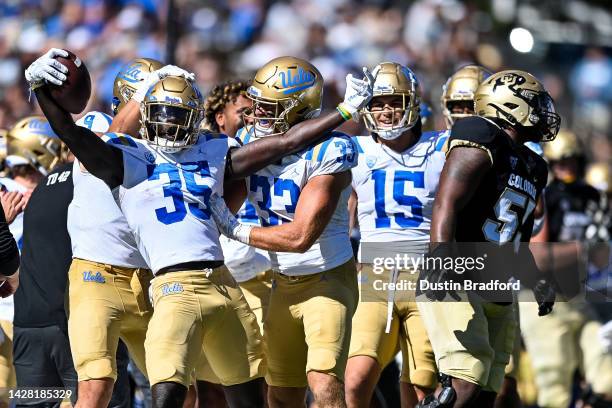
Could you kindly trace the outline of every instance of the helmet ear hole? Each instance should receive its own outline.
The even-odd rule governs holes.
[[[513,109],[512,110],[517,108],[518,106],[519,105],[510,102],[506,102],[505,104],[504,102],[504,106],[508,107],[509,109]]]

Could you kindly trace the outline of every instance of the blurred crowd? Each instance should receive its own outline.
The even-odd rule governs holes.
[[[293,55],[309,59],[322,73],[326,81],[325,106],[335,106],[344,90],[344,77],[348,71],[358,72],[362,64],[371,67],[385,59],[408,65],[418,74],[424,100],[433,112],[431,127],[444,128],[440,108],[441,87],[448,76],[461,65],[473,62],[481,64],[494,71],[509,67],[525,69],[542,79],[556,101],[566,127],[573,127],[589,147],[589,159],[609,162],[612,158],[611,128],[612,80],[612,63],[610,49],[560,43],[537,49],[531,54],[520,54],[510,46],[507,35],[517,21],[500,21],[493,9],[502,3],[495,0],[463,2],[452,0],[395,1],[391,0],[175,0],[171,6],[167,0],[5,0],[0,3],[0,128],[10,127],[16,120],[31,113],[36,107],[28,101],[28,92],[23,77],[23,69],[39,55],[51,47],[62,47],[73,51],[85,61],[94,82],[94,93],[90,107],[108,112],[111,99],[113,78],[123,63],[137,56],[149,57],[176,64],[194,72],[202,91],[206,93],[217,83],[228,78],[249,78],[256,69],[272,58],[281,55]],[[506,7],[519,7],[524,1],[506,2]],[[523,9],[513,11],[520,17]],[[344,129],[356,132],[360,129]]]

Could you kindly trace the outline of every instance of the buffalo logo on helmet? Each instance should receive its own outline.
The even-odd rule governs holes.
[[[524,84],[526,82],[526,78],[520,75],[513,73],[507,73],[497,79],[492,90],[495,91],[498,86],[502,86],[506,85],[508,88],[513,89],[513,86],[518,85]]]

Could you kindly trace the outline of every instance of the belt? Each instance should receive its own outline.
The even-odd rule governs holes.
[[[157,275],[172,272],[192,270],[197,270],[214,269],[220,267],[225,263],[222,261],[195,261],[193,262],[187,262],[174,265],[162,268],[157,272]]]
[[[294,276],[285,274],[278,272],[273,272],[272,277],[276,276],[285,280],[289,281],[294,282],[306,279],[311,277],[317,274],[305,275],[300,275]]]

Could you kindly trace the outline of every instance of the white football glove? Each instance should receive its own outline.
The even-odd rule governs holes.
[[[609,321],[601,327],[598,332],[598,336],[601,343],[604,349],[608,353],[612,353],[612,321]]]
[[[250,238],[250,233],[253,227],[245,224],[241,224],[234,216],[225,203],[224,199],[215,193],[210,197],[209,204],[209,208],[214,219],[221,233],[229,238],[233,239],[246,244],[249,244]]]
[[[343,102],[339,104],[339,107],[351,115],[351,116],[355,121],[359,121],[358,112],[369,103],[373,95],[374,78],[367,68],[363,66],[364,79],[359,79],[350,74],[346,76],[347,85]]]
[[[68,57],[69,54],[64,50],[55,48],[51,48],[49,51],[34,61],[25,71],[25,77],[29,85],[31,90],[33,90],[47,83],[54,84],[60,86],[67,78],[68,68],[55,59],[56,56]]]
[[[183,77],[191,81],[195,81],[195,75],[175,65],[167,65],[157,70],[149,73],[146,79],[140,83],[136,92],[132,95],[132,99],[139,103],[143,101],[150,87],[168,76],[176,76]]]

